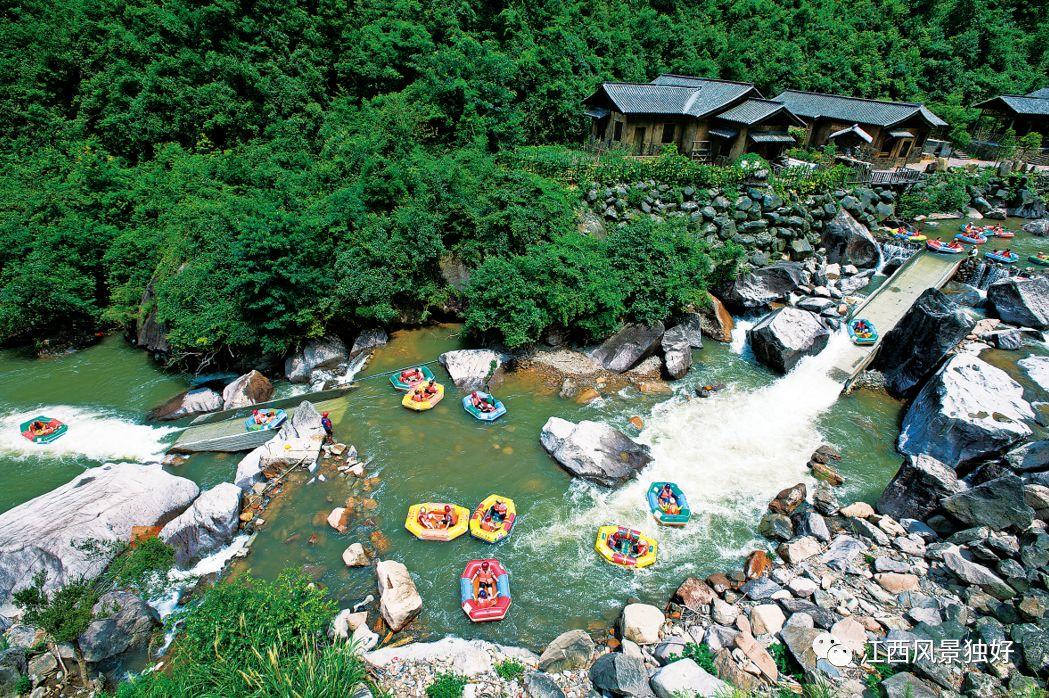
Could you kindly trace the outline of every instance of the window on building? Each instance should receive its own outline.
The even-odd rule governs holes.
[[[615,141],[621,141],[622,137],[623,127],[623,123],[618,121],[614,123],[613,135],[612,139]]]
[[[676,133],[676,128],[674,123],[664,124],[662,132],[661,143],[666,144],[674,142]]]

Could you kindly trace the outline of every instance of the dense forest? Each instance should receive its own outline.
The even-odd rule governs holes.
[[[572,326],[584,339],[599,336],[625,320],[657,318],[696,300],[711,276],[732,266],[733,250],[707,250],[681,227],[633,223],[601,241],[577,235],[574,219],[580,193],[571,183],[522,164],[527,145],[581,143],[587,127],[579,102],[602,80],[648,81],[662,70],[749,81],[770,95],[785,87],[927,101],[961,137],[977,115],[965,105],[989,95],[1040,88],[1049,72],[1049,15],[1044,4],[1015,0],[649,0],[480,2],[475,0],[18,0],[4,5],[0,62],[0,344],[74,343],[100,329],[131,327],[141,313],[153,310],[166,326],[175,357],[280,355],[306,337],[368,325],[423,321],[442,312],[463,314],[472,330],[515,345],[533,341],[550,325]],[[468,286],[454,286],[454,268],[473,270]],[[148,285],[152,291],[147,309],[139,306]]]

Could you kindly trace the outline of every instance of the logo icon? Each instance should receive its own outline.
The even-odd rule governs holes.
[[[852,653],[846,646],[841,643],[829,633],[825,632],[816,636],[813,641],[812,648],[817,658],[826,660],[832,665],[839,668],[843,668],[852,664]]]

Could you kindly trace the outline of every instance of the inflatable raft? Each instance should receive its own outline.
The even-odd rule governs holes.
[[[1001,252],[995,251],[989,251],[984,254],[986,259],[1005,264],[1015,264],[1020,258],[1018,254],[1014,253],[1010,253],[1006,255]]]
[[[607,525],[599,528],[595,544],[595,550],[609,563],[622,567],[640,569],[651,565],[656,561],[657,543],[653,538],[646,536],[637,530],[615,525]]]
[[[883,226],[882,230],[888,233],[894,238],[910,242],[923,242],[927,239],[926,236],[915,230],[911,229],[906,229],[902,231],[898,228],[891,228]]]
[[[490,422],[495,420],[506,413],[506,409],[504,404],[489,394],[481,391],[475,391],[477,396],[482,400],[494,405],[494,409],[487,412],[473,405],[472,394],[463,397],[462,404],[465,410],[477,419],[483,421]]]
[[[408,391],[418,384],[435,378],[434,373],[425,365],[407,369],[390,375],[391,384],[398,390],[403,391]],[[422,378],[408,376],[412,370],[421,372]]]
[[[988,239],[987,237],[981,234],[973,234],[959,233],[955,235],[955,239],[965,243],[977,245],[986,243]]]
[[[926,247],[930,250],[934,252],[946,254],[960,254],[966,250],[962,245],[952,246],[948,243],[937,240],[930,240],[926,242]]]
[[[483,500],[474,511],[470,518],[469,529],[472,536],[488,543],[496,543],[506,538],[511,534],[516,518],[516,507],[512,499],[493,494]],[[506,512],[502,521],[497,524],[492,523],[492,511],[497,502],[506,506]]]
[[[1049,266],[1049,255],[1042,254],[1038,255],[1032,255],[1028,257],[1028,260],[1033,263],[1040,266]]]
[[[287,419],[286,411],[282,409],[264,409],[256,411],[265,420],[261,422],[256,421],[254,412],[245,419],[244,422],[246,431],[251,432],[271,430],[276,430],[280,428]]]
[[[414,399],[417,388],[414,388],[405,394],[402,400],[402,406],[414,411],[425,411],[431,409],[443,399],[445,392],[444,385],[437,383],[435,385],[437,392],[429,398],[419,401]]]
[[[421,540],[446,542],[453,540],[467,532],[469,525],[470,511],[464,507],[452,504],[427,502],[413,505],[409,507],[405,522],[405,527],[408,531]],[[430,528],[423,525],[420,516],[424,511],[435,514],[436,518],[440,519],[443,515],[446,506],[450,506],[454,517],[454,523],[449,528]]]
[[[504,619],[511,604],[508,572],[496,559],[470,560],[460,578],[461,607],[471,621],[476,622],[498,621]],[[481,593],[481,577],[490,576],[495,578],[494,598],[490,586],[486,585],[484,599]],[[487,571],[483,568],[487,564]]]
[[[686,496],[676,483],[666,482],[653,482],[647,492],[647,500],[651,513],[658,523],[667,526],[683,526],[689,522],[691,515],[691,511]],[[677,504],[673,510],[669,511],[662,506],[659,501],[659,496],[664,486],[669,486]]]
[[[68,431],[68,426],[57,419],[45,416],[38,416],[21,424],[20,431],[23,437],[37,444],[48,444],[58,439]]]
[[[1003,228],[998,227],[985,232],[985,234],[989,233],[991,235],[996,238],[1003,239],[1010,239],[1015,237],[1015,232],[1007,230]]]
[[[878,336],[875,326],[868,320],[861,318],[855,318],[849,322],[847,328],[850,338],[854,344],[861,345],[871,345],[877,342]],[[865,323],[867,330],[859,329],[860,323]]]

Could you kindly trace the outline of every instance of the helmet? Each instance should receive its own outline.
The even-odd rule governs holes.
[[[329,416],[329,412],[323,412],[322,415],[323,417],[327,417]]]
[[[451,510],[451,506],[447,504],[444,507],[444,511],[446,512],[450,512]]]
[[[481,564],[481,568],[484,570],[488,570],[489,568],[489,562],[485,561],[484,560]]]

